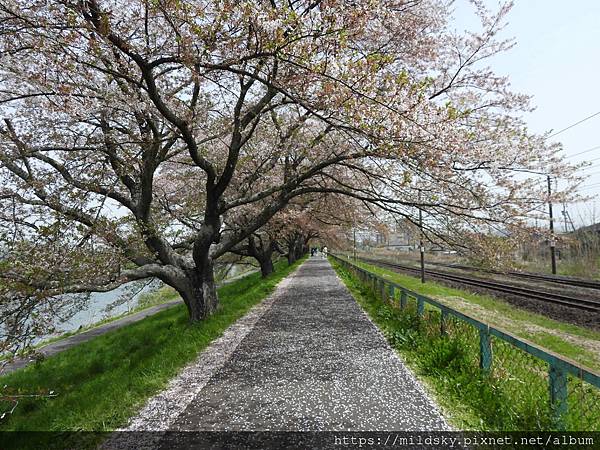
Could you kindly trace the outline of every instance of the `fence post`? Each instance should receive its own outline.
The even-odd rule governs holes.
[[[442,336],[446,335],[446,327],[447,313],[445,310],[441,310],[440,325],[440,333]]]
[[[568,411],[568,404],[567,400],[568,396],[567,379],[566,371],[561,367],[559,361],[550,362],[549,373],[549,386],[550,402],[555,426],[560,430],[565,430],[564,418]]]
[[[480,349],[480,369],[487,373],[490,371],[492,363],[492,358],[491,337],[489,331],[489,326],[483,329],[479,329]]]
[[[549,402],[554,426],[558,431],[563,431],[570,426],[568,397],[568,384],[569,374],[575,374],[573,364],[563,360],[559,357],[546,353],[543,348],[531,350],[519,339],[492,327],[493,334],[498,338],[548,363],[548,386]],[[448,334],[448,326],[456,321],[463,323],[470,323],[478,328],[479,338],[479,365],[482,372],[487,375],[492,371],[493,357],[492,340],[489,326],[477,320],[468,317],[464,318],[459,315],[451,308],[437,304],[440,311],[440,332],[442,336]],[[386,281],[364,269],[355,266],[354,270],[373,291],[374,295],[381,294],[383,300],[396,301],[395,290],[399,288],[400,309],[407,308],[408,292],[403,286],[386,285]],[[419,318],[424,315],[425,303],[430,301],[427,297],[417,294],[410,294],[416,299]],[[588,372],[583,368],[579,368],[583,380],[584,373],[590,378],[585,380],[600,388],[598,375]],[[456,316],[453,320],[449,316]]]

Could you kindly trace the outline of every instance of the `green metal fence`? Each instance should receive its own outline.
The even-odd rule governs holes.
[[[472,363],[477,366],[486,380],[498,387],[498,394],[506,397],[504,401],[515,406],[513,410],[526,417],[523,422],[528,429],[547,430],[600,431],[600,375],[592,370],[503,330],[480,321],[435,300],[412,291],[398,284],[385,279],[343,258],[330,255],[371,288],[375,294],[395,307],[403,309],[413,309],[429,334],[437,336],[459,336],[474,357]]]

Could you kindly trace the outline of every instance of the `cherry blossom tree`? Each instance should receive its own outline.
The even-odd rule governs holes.
[[[203,318],[217,307],[213,270],[215,260],[250,239],[292,200],[313,194],[345,195],[363,204],[408,216],[415,205],[428,209],[430,215],[478,221],[505,221],[522,213],[522,206],[538,201],[527,183],[515,180],[505,168],[522,167],[570,169],[555,158],[557,148],[530,134],[514,113],[527,108],[527,98],[508,92],[507,81],[480,67],[480,61],[510,46],[495,39],[509,5],[492,15],[475,3],[482,20],[483,33],[458,35],[448,30],[449,4],[440,0],[307,1],[216,0],[4,0],[0,6],[0,115],[3,121],[0,127],[0,223],[4,260],[0,274],[8,286],[39,300],[61,294],[109,290],[129,281],[154,277],[175,288],[184,299],[192,322]]]
[[[273,258],[275,254],[284,254],[278,242],[277,237],[281,232],[282,228],[280,224],[275,218],[271,218],[269,222],[251,235],[245,240],[240,242],[230,250],[231,252],[242,257],[247,257],[255,259],[259,266],[263,278],[273,273],[274,269]],[[235,226],[243,226],[239,222]],[[276,218],[281,212],[275,215]]]

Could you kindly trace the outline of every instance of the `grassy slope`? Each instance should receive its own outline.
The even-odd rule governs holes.
[[[179,297],[176,291],[172,287],[164,285],[155,291],[141,294],[138,305],[127,312],[106,318],[94,323],[81,327],[74,331],[66,332],[58,336],[52,337],[37,344],[33,347],[37,349],[49,344],[63,339],[70,336],[82,333],[133,314],[144,310],[176,299]],[[244,278],[249,275],[251,271],[249,273],[236,276],[234,281],[240,278]],[[221,281],[216,284],[227,283],[227,279]],[[0,357],[1,360],[7,357]]]
[[[71,336],[83,333],[90,330],[134,314],[157,305],[165,303],[176,299],[178,296],[177,292],[169,286],[164,286],[153,292],[143,294],[140,303],[129,311],[118,315],[108,317],[93,323],[81,327],[76,330],[63,333],[57,336],[52,337],[40,342],[32,347],[34,349],[39,349],[47,345],[61,340]],[[6,360],[7,356],[0,357],[0,358]]]
[[[494,374],[486,378],[478,368],[478,345],[476,337],[466,327],[457,327],[445,337],[439,336],[438,324],[431,329],[429,320],[420,320],[414,307],[403,310],[392,306],[375,296],[369,288],[344,268],[332,261],[338,274],[362,307],[383,332],[390,343],[425,384],[445,411],[445,415],[455,428],[465,430],[499,431],[520,430],[549,430],[555,427],[548,409],[548,391],[547,382],[544,378],[545,366],[536,364],[532,360],[510,350],[510,345],[496,345],[495,350]],[[584,403],[576,391],[569,399],[570,414],[567,418],[569,429],[593,430],[600,426],[600,409],[597,402],[600,397],[598,392],[587,392]]]
[[[52,398],[21,399],[16,411],[1,423],[0,430],[111,430],[123,425],[149,397],[161,390],[180,368],[195,358],[197,354],[234,322],[273,291],[275,285],[297,266],[288,267],[283,262],[276,264],[276,272],[263,281],[258,272],[218,289],[221,301],[218,312],[199,324],[189,325],[184,305],[177,306],[68,350],[42,362],[1,378],[2,385],[7,385],[5,392],[26,394],[53,391],[59,395]]]
[[[475,294],[442,285],[433,281],[428,281],[425,285],[421,284],[420,279],[369,264],[357,262],[358,265],[397,283],[411,290],[441,301],[451,307],[492,325],[495,325],[578,362],[593,369],[600,370],[600,333],[595,331],[574,325],[555,321],[544,316],[516,308],[510,304],[487,295]]]

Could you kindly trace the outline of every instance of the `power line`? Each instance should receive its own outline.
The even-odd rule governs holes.
[[[596,162],[596,163],[588,165],[580,169],[583,170],[589,170],[593,168],[598,167],[600,164],[600,163]],[[600,157],[596,157],[598,158],[595,158],[587,160],[576,162],[579,163],[587,163],[600,160]]]
[[[592,164],[588,166],[582,168],[581,170],[585,171],[587,170],[594,169],[600,167],[600,163],[597,162],[597,163]]]
[[[583,151],[570,155],[566,156],[567,159],[587,153],[595,150],[600,149],[600,145],[593,147]]]
[[[600,111],[597,112],[579,121],[560,130],[547,137],[547,139],[549,139],[558,135],[592,118],[596,116],[600,115]]]
[[[590,188],[600,187],[600,183],[594,183],[596,184],[586,185],[582,186],[577,189],[580,190],[586,190]]]

